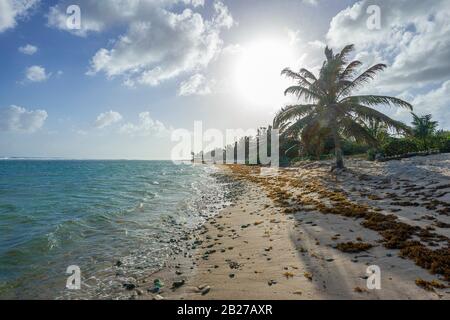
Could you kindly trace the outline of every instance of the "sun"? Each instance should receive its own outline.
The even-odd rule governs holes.
[[[249,106],[259,108],[263,107],[268,108],[278,109],[284,100],[284,91],[289,84],[288,80],[283,78],[280,74],[282,69],[289,66],[291,67],[295,61],[292,50],[289,43],[272,39],[253,42],[243,46],[236,60],[234,82],[235,91],[240,97],[244,98]]]

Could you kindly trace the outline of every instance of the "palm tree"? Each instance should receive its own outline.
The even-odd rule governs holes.
[[[412,111],[412,106],[408,103],[395,97],[372,95],[351,95],[351,93],[374,78],[376,74],[387,67],[383,64],[377,64],[371,67],[355,78],[355,75],[362,64],[359,60],[348,63],[347,58],[354,49],[354,45],[348,45],[338,54],[334,54],[330,48],[326,47],[325,52],[326,59],[323,63],[317,78],[310,70],[302,68],[299,72],[295,72],[288,68],[283,70],[282,74],[296,81],[296,84],[286,89],[285,94],[294,94],[299,100],[303,98],[305,103],[283,107],[277,114],[274,120],[274,129],[289,123],[284,130],[301,137],[303,143],[307,143],[311,137],[331,137],[334,143],[336,160],[336,168],[344,168],[343,156],[341,146],[341,139],[345,137],[354,139],[358,142],[365,142],[371,145],[375,145],[377,141],[360,122],[362,121],[375,120],[385,124],[389,129],[394,129],[398,132],[409,132],[408,126],[387,116],[371,107],[379,105],[390,105],[407,108]]]
[[[430,114],[418,117],[415,113],[411,113],[413,117],[413,121],[412,123],[414,136],[419,139],[422,143],[424,148],[428,150],[428,139],[434,135],[438,126],[438,121],[431,121],[432,115]]]

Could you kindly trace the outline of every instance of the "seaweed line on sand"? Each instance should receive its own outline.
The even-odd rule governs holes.
[[[323,214],[330,214],[339,215],[356,219],[362,219],[361,226],[377,232],[382,236],[381,242],[387,249],[399,249],[399,256],[412,260],[419,266],[428,270],[433,274],[442,275],[445,280],[450,282],[450,239],[446,237],[432,232],[428,229],[410,225],[400,221],[396,215],[379,213],[377,209],[364,204],[360,204],[349,200],[344,191],[337,189],[331,191],[329,182],[336,181],[336,177],[330,174],[299,177],[294,175],[287,169],[279,169],[277,176],[260,175],[260,166],[227,165],[237,180],[251,181],[263,187],[275,204],[284,209],[284,213],[288,214],[303,211],[317,211]],[[440,248],[433,250],[426,246],[423,242],[433,245],[437,242],[447,244]],[[323,182],[327,182],[327,188]]]

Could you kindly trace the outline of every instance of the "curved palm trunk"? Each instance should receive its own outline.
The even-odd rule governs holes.
[[[345,168],[344,167],[343,154],[341,144],[341,142],[337,128],[337,124],[336,121],[333,121],[332,130],[333,137],[335,149],[336,164],[336,168],[339,169]]]

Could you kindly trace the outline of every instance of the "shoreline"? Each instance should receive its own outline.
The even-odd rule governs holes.
[[[417,214],[417,207],[394,207],[380,195],[373,194],[384,190],[404,192],[404,188],[416,188],[422,190],[430,181],[439,187],[439,181],[433,181],[438,175],[432,175],[424,181],[404,181],[405,186],[401,187],[389,185],[406,180],[408,168],[397,177],[400,181],[384,181],[385,185],[378,189],[381,179],[386,180],[388,170],[399,170],[392,164],[368,164],[360,161],[358,165],[370,165],[376,168],[361,168],[357,175],[350,164],[350,172],[339,179],[330,175],[327,167],[319,163],[297,168],[282,169],[280,176],[261,178],[247,167],[227,167],[232,178],[243,181],[245,189],[235,200],[234,204],[221,210],[217,216],[209,219],[194,237],[198,247],[181,257],[177,257],[165,268],[146,280],[146,285],[151,287],[156,278],[165,283],[160,293],[141,292],[133,298],[140,299],[173,299],[177,300],[218,299],[232,300],[249,299],[450,299],[448,284],[441,276],[433,274],[410,259],[399,256],[399,250],[386,248],[379,233],[362,225],[362,219],[334,214],[319,213],[307,206],[292,210],[293,204],[282,204],[287,193],[302,192],[311,197],[315,192],[305,192],[303,185],[282,189],[289,179],[309,179],[315,182],[319,179],[330,179],[326,189],[330,191],[345,190],[346,197],[355,203],[361,203],[387,215],[395,211],[401,221],[429,228],[425,221],[434,223],[434,232],[442,238],[443,244],[437,244],[445,250],[445,240],[449,235],[448,228],[436,228],[436,220],[443,226],[450,221],[446,215],[436,215],[439,219],[429,220],[430,211],[422,215],[423,219],[409,217]],[[367,290],[368,265],[378,265],[381,270],[381,290]],[[339,250],[339,244],[369,244],[371,248],[358,252],[350,253]],[[440,197],[441,203],[448,203],[448,193]],[[430,287],[430,283],[446,285],[446,288]],[[442,185],[439,196],[445,193],[447,186]],[[273,180],[278,182],[268,186],[263,184]],[[357,179],[361,188],[354,191]],[[363,175],[369,170],[373,176],[368,177]],[[173,282],[179,287],[171,290]],[[374,176],[378,170],[380,177]]]

